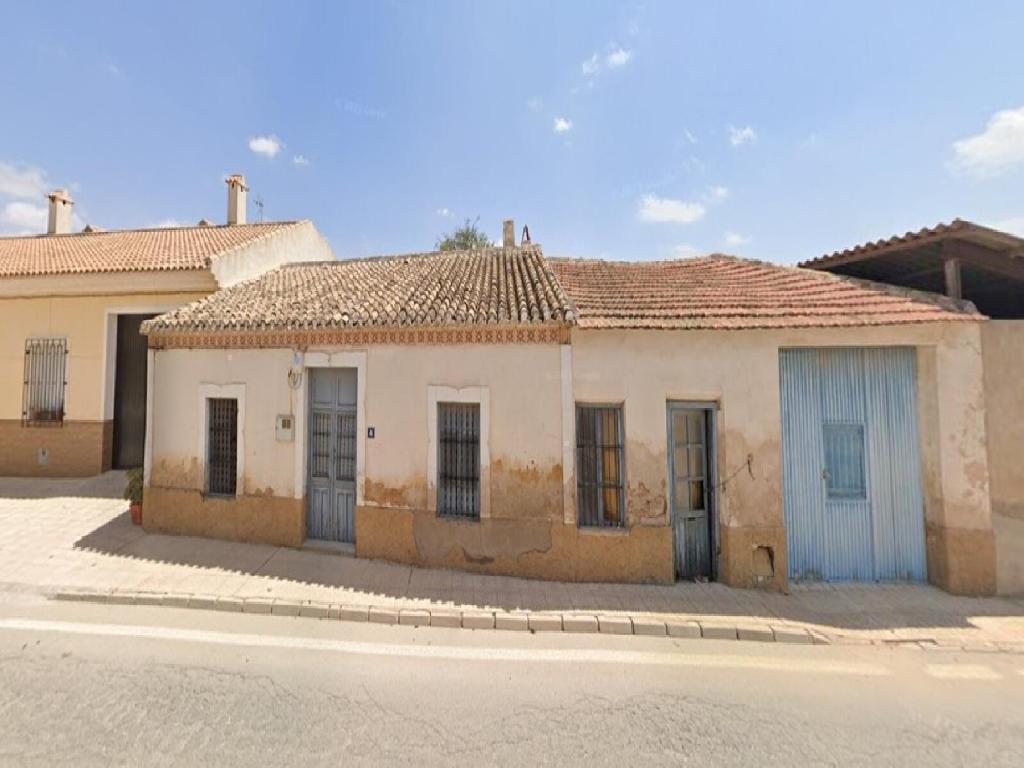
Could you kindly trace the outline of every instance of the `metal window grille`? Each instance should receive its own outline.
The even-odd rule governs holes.
[[[59,425],[63,424],[66,381],[67,340],[62,338],[47,338],[45,339],[27,339],[25,349],[23,407],[23,422],[27,424],[40,425],[50,424]]]
[[[438,515],[456,518],[478,520],[480,516],[480,409],[478,404],[438,403]]]
[[[576,409],[577,479],[577,506],[578,522],[579,526],[624,527],[624,458],[622,416],[622,407],[606,406],[586,406],[578,405]]]
[[[223,495],[234,496],[236,492],[237,466],[237,425],[238,413],[237,398],[209,398],[208,403],[208,444],[207,465],[208,493],[212,495]]]
[[[336,471],[335,478],[341,481],[350,482],[356,480],[356,411],[336,413],[337,425],[336,448]]]

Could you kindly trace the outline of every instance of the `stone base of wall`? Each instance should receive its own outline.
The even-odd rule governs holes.
[[[787,537],[785,527],[736,527],[720,526],[719,581],[733,587],[751,588],[755,587],[781,591],[788,590]]]
[[[992,530],[954,528],[928,524],[926,528],[926,545],[928,576],[930,583],[952,594],[985,596],[996,594],[996,569],[995,540]]]
[[[62,426],[30,427],[23,426],[20,420],[0,420],[0,476],[39,477],[80,477],[97,475],[111,468],[113,421],[65,421]],[[46,465],[39,463],[39,449],[46,449],[48,456]]]
[[[999,514],[993,504],[992,521],[995,541],[996,563],[997,595],[1017,596],[1024,595],[1024,520],[1017,509],[1014,516]]]
[[[627,532],[589,531],[546,520],[485,519],[477,523],[440,519],[432,511],[363,506],[356,509],[356,554],[361,557],[384,559],[413,565],[460,569],[474,572],[561,581],[651,583],[671,584],[674,580],[672,532],[668,526],[635,526]]]
[[[209,497],[198,491],[149,486],[145,491],[143,506],[143,526],[146,531],[224,539],[243,542],[297,547],[303,544],[305,537],[305,504],[303,499],[268,496],[241,496],[233,498]]]

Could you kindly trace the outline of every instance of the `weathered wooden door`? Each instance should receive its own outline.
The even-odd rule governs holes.
[[[347,368],[311,369],[310,378],[307,514],[307,538],[311,539],[351,543],[355,540],[354,515],[356,496],[356,428],[356,370]]]
[[[798,579],[851,580],[924,580],[926,573],[923,503],[916,417],[916,362],[913,348],[854,348],[846,349],[781,349],[780,366],[784,503],[790,578]]]
[[[155,315],[117,315],[114,395],[113,454],[112,463],[114,468],[142,467],[144,456],[146,413],[147,365],[147,340],[139,332],[141,323]]]
[[[668,407],[670,492],[672,524],[674,531],[675,570],[678,578],[710,578],[713,574],[713,543],[712,506],[714,497],[711,486],[710,455],[710,409],[670,403]]]

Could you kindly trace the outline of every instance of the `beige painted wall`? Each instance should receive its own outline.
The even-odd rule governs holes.
[[[784,585],[785,547],[781,460],[781,422],[778,351],[782,347],[903,345],[918,347],[926,359],[919,375],[922,402],[931,403],[931,431],[922,430],[926,475],[932,486],[931,501],[926,506],[927,521],[939,528],[991,532],[979,323],[948,323],[849,329],[715,331],[633,331],[575,330],[572,338],[574,395],[577,401],[623,402],[626,437],[627,513],[633,523],[668,525],[666,401],[670,400],[713,401],[718,403],[718,477],[726,482],[719,503],[724,548],[729,537],[742,542],[740,557],[723,551],[722,577],[729,582],[746,582],[751,568],[746,559],[753,546],[762,544],[776,549],[776,576]],[[735,529],[746,529],[753,534],[739,537]]]
[[[381,506],[424,509],[427,505],[427,401],[429,385],[488,387],[491,400],[490,437],[492,485],[515,473],[560,473],[561,451],[559,352],[557,345],[384,346],[361,350],[366,356],[365,421],[375,429],[375,439],[365,441],[365,500]],[[304,459],[303,444],[275,442],[275,417],[279,414],[295,413],[298,433],[303,431],[308,374],[297,391],[289,387],[287,374],[293,362],[292,350],[157,350],[155,354],[151,485],[201,489],[201,476],[192,466],[199,438],[198,386],[203,383],[225,384],[242,383],[246,386],[245,441],[245,493],[268,492],[276,496],[302,496],[303,472],[296,473]],[[508,515],[510,506],[523,504],[522,496],[496,495],[491,510],[493,517]],[[561,517],[560,494],[553,515]]]
[[[310,221],[304,221],[295,227],[257,241],[237,250],[220,256],[214,259],[211,269],[220,287],[228,287],[238,282],[259,275],[285,263],[334,260],[334,254],[326,240]]]
[[[203,297],[204,293],[142,293],[120,294],[111,290],[110,294],[89,296],[11,297],[0,298],[0,420],[21,420],[25,343],[28,337],[66,337],[68,341],[68,381],[65,406],[67,420],[96,421],[103,419],[103,393],[107,336],[107,311],[112,308],[143,311],[151,308],[178,306]]]
[[[727,481],[719,505],[723,528],[722,578],[730,583],[750,585],[755,574],[752,552],[756,546],[772,546],[776,554],[775,587],[785,588],[786,570],[782,485],[778,349],[793,346],[914,346],[918,348],[922,454],[924,460],[930,567],[941,585],[961,591],[984,591],[995,560],[983,551],[991,529],[979,323],[950,323],[881,328],[741,331],[573,331],[571,351],[557,345],[383,346],[345,352],[365,361],[364,426],[375,428],[376,438],[365,441],[364,480],[356,527],[373,556],[494,571],[564,578],[671,579],[671,553],[667,509],[667,400],[717,401],[719,478]],[[308,374],[297,391],[288,387],[288,369],[307,363],[290,350],[155,350],[150,486],[198,492],[204,485],[196,451],[200,436],[199,387],[204,384],[245,384],[243,495],[300,498],[304,495],[304,421]],[[428,394],[431,386],[487,388],[490,405],[491,522],[463,530],[428,513]],[[626,437],[627,517],[637,536],[577,533],[574,523],[572,407],[575,402],[623,402]],[[585,573],[564,564],[596,545],[609,565]],[[277,443],[273,434],[276,414],[296,415],[296,442]],[[563,383],[563,364],[573,375]]]
[[[987,425],[989,441],[988,457],[991,477],[992,519],[995,536],[997,571],[997,589],[1002,594],[1024,594],[1024,469],[1021,462],[1024,457],[1024,320],[993,320],[986,323],[982,330]]]

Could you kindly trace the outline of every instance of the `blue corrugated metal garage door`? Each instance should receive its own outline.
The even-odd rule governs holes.
[[[784,502],[790,578],[797,579],[856,580],[923,580],[926,576],[923,508],[916,417],[916,366],[913,348],[873,348],[869,349],[788,349],[780,351]]]

